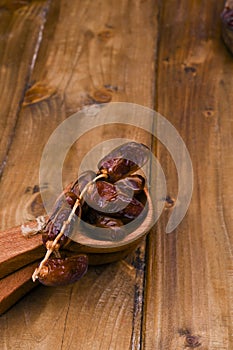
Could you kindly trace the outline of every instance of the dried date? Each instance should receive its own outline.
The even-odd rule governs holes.
[[[139,212],[139,208],[143,210],[143,205],[135,198],[133,198],[134,194],[140,193],[144,185],[144,179],[138,175],[134,179],[132,176],[129,178],[125,178],[123,182],[118,181],[116,185],[109,183],[105,181],[99,181],[95,184],[92,184],[87,191],[85,198],[89,206],[100,212],[104,212],[111,213],[111,215],[122,215],[123,217],[130,216],[132,219],[136,217],[135,215]],[[134,204],[135,208],[133,209]]]
[[[46,246],[47,241],[53,241],[60,232],[64,222],[65,221],[67,220],[70,214],[71,210],[70,208],[63,208],[58,211],[58,212],[54,218],[54,219],[48,221],[45,228],[42,232],[42,238],[43,244]],[[71,232],[73,228],[74,219],[71,222],[66,228],[64,232],[64,235],[60,238],[59,243],[60,247],[64,246],[68,242],[69,238],[68,237]]]
[[[67,220],[75,203],[84,187],[95,177],[95,173],[91,171],[86,171],[81,174],[78,179],[68,186],[58,198],[56,202],[52,213],[45,227],[42,232],[42,236],[43,244],[46,245],[48,241],[54,241],[54,240],[60,232],[64,222]],[[64,234],[59,241],[59,246],[61,247],[67,244],[69,240],[68,237],[71,232],[73,228],[73,223],[75,219],[74,217],[72,221],[65,229]],[[76,216],[81,217],[81,203],[75,211]]]
[[[87,190],[87,191],[84,197],[89,207],[91,207],[98,211],[106,212],[112,212],[117,211],[119,203],[118,198],[118,194],[115,186],[112,184],[105,181],[98,181],[98,182],[91,184]]]
[[[86,218],[90,224],[95,226],[96,227],[104,229],[102,230],[91,230],[91,236],[98,240],[115,241],[119,241],[125,238],[126,234],[123,223],[120,219],[107,216],[104,214],[99,213],[94,210],[89,208],[89,210]]]
[[[120,146],[116,148],[101,160],[98,164],[99,173],[106,173],[110,182],[115,182],[122,178],[123,178],[139,169],[147,162],[149,158],[150,152],[149,148],[142,144],[134,142],[130,142]]]
[[[89,170],[80,174],[80,175],[77,180],[74,181],[71,185],[71,192],[72,192],[78,197],[83,190],[85,186],[93,180],[96,176],[95,172]]]
[[[228,48],[231,52],[233,55],[233,2],[230,2],[229,0],[229,7],[226,2],[226,4],[224,9],[221,15],[222,27],[222,36],[225,43]]]
[[[134,174],[136,175],[131,175],[126,177],[126,178],[119,180],[116,184],[118,191],[119,192],[126,193],[133,192],[134,195],[138,194],[142,192],[145,186],[145,181],[144,177],[138,174]]]
[[[124,202],[126,206],[121,210],[113,214],[113,216],[118,217],[119,217],[123,220],[125,219],[132,220],[136,219],[142,212],[144,208],[144,205],[137,199],[135,197],[131,199],[131,198],[124,197]],[[122,199],[123,201],[123,198]]]
[[[38,278],[41,283],[47,286],[58,286],[65,285],[73,283],[77,281],[86,273],[88,266],[88,259],[86,255],[77,255],[79,256],[74,256],[67,258],[50,258],[43,266],[38,275]]]

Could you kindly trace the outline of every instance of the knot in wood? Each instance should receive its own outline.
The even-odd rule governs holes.
[[[112,92],[109,90],[102,88],[103,89],[96,90],[93,94],[93,99],[97,102],[102,103],[106,103],[111,101],[112,97]]]
[[[186,347],[195,348],[200,346],[202,344],[199,342],[199,338],[198,336],[187,334],[189,335],[186,335],[185,341],[185,345]]]
[[[213,117],[214,113],[214,110],[211,108],[206,108],[203,112],[205,118],[209,119],[209,118]]]
[[[27,90],[24,98],[23,105],[24,106],[37,103],[50,97],[55,93],[55,89],[51,87],[46,84],[39,82],[37,82]]]
[[[37,217],[45,214],[45,211],[42,198],[40,193],[38,192],[36,193],[34,193],[31,197],[28,204],[28,208],[27,208],[29,213],[33,215],[35,218]]]
[[[171,197],[168,195],[165,199],[165,209],[169,209],[173,207],[175,204],[175,199]]]
[[[98,38],[102,41],[106,41],[110,39],[112,36],[113,38],[113,34],[111,30],[103,30],[105,31],[101,31],[98,35]]]

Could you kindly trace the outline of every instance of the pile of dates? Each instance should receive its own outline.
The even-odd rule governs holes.
[[[130,142],[117,147],[101,160],[98,164],[98,172],[86,171],[81,174],[78,179],[67,186],[56,202],[52,213],[42,231],[43,244],[49,249],[61,230],[64,224],[68,219],[73,208],[78,200],[78,204],[75,214],[66,226],[64,233],[57,243],[53,253],[56,256],[48,259],[43,265],[37,277],[42,284],[51,285],[59,285],[72,283],[79,279],[87,270],[88,261],[87,256],[83,254],[64,258],[60,256],[60,249],[64,249],[68,246],[72,239],[72,232],[77,230],[78,225],[86,224],[91,229],[86,229],[85,234],[93,239],[108,241],[120,241],[128,234],[126,228],[128,224],[139,218],[143,211],[146,202],[146,198],[144,190],[145,182],[144,177],[138,174],[133,174],[143,166],[149,159],[150,151],[145,145],[134,142]]]

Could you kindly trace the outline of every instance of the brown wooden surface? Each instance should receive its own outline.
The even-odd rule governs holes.
[[[33,283],[31,276],[34,270],[38,266],[38,262],[28,265],[0,280],[0,314],[4,313],[7,310],[17,302],[21,298],[38,285],[39,282]]]
[[[38,169],[43,148],[52,132],[64,119],[84,106],[97,102],[123,101],[132,102],[155,108],[174,124],[187,145],[193,162],[195,181],[192,202],[186,217],[174,233],[167,235],[164,230],[171,210],[166,210],[152,232],[145,246],[145,242],[124,260],[104,266],[90,267],[86,276],[73,286],[54,288],[37,287],[0,318],[0,336],[2,349],[48,349],[52,348],[71,349],[140,349],[179,350],[194,345],[203,350],[224,350],[233,348],[233,322],[232,295],[233,291],[232,226],[232,120],[231,106],[233,86],[233,58],[222,42],[220,32],[220,15],[225,1],[193,1],[189,0],[155,1],[77,1],[46,1],[0,1],[0,86],[3,91],[0,96],[1,113],[0,126],[1,143],[0,156],[1,230],[14,226],[43,213],[43,208],[38,190]],[[137,129],[106,127],[97,131],[94,137],[82,138],[71,150],[65,162],[64,183],[68,183],[76,176],[79,159],[92,147],[105,139],[117,137],[132,138],[151,145],[150,136]],[[175,198],[177,194],[177,181],[175,168],[166,149],[159,143],[157,156],[165,172],[169,195]]]
[[[221,39],[219,15],[224,5],[222,1],[204,1],[200,2],[188,1],[171,1],[162,7],[160,22],[160,40],[158,61],[157,100],[157,110],[167,117],[180,132],[190,152],[194,170],[194,188],[192,202],[185,219],[173,234],[164,235],[168,211],[161,219],[156,228],[156,235],[151,234],[148,246],[147,271],[143,334],[145,349],[181,349],[190,342],[202,344],[197,349],[224,350],[233,348],[232,328],[233,324],[232,303],[232,293],[233,283],[232,276],[233,266],[232,245],[233,241],[232,228],[232,209],[230,203],[233,195],[231,177],[233,168],[232,147],[232,121],[231,102],[233,98],[233,58],[226,49]],[[165,149],[160,145],[158,149],[158,156],[166,174],[168,189],[171,196],[175,196],[177,189],[177,179],[169,174],[174,173],[174,168]]]
[[[41,236],[37,235],[32,238],[26,238],[22,235],[21,230],[21,226],[17,226],[0,232],[0,244],[2,248],[0,254],[0,279],[5,276],[13,272],[30,263],[39,259],[44,256],[45,249],[42,244]],[[32,225],[29,226],[32,227]]]

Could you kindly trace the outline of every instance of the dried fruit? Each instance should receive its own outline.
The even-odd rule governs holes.
[[[89,209],[87,216],[88,218],[88,222],[96,227],[104,229],[102,230],[97,230],[93,228],[90,233],[91,233],[91,238],[95,237],[95,239],[109,241],[119,241],[125,238],[126,234],[126,231],[125,231],[123,222],[119,219],[110,217],[103,214],[101,214],[92,209]]]
[[[59,249],[71,242],[69,237],[73,229],[76,218],[79,217],[92,225],[91,230],[86,232],[86,235],[90,235],[97,240],[112,241],[119,241],[125,238],[126,234],[125,225],[140,216],[144,208],[145,202],[145,194],[143,191],[145,184],[145,179],[139,174],[130,175],[144,165],[149,158],[149,149],[142,144],[134,142],[130,142],[116,148],[100,161],[98,166],[99,170],[97,174],[92,171],[87,171],[83,173],[74,182],[67,186],[56,202],[52,213],[42,231],[42,236],[43,242],[47,249],[46,255],[38,267],[34,272],[32,278],[34,281],[38,278],[40,282],[46,285],[53,286],[73,283],[83,276],[87,269],[88,261],[86,255],[82,255],[64,258],[60,256]],[[50,257],[54,252],[55,258]]]
[[[41,283],[47,286],[56,286],[69,284],[73,283],[77,281],[86,273],[88,266],[88,257],[85,255],[77,255],[79,256],[74,256],[67,258],[50,258],[43,266],[38,275],[38,278]]]
[[[72,192],[78,197],[88,183],[90,183],[96,176],[95,172],[91,171],[86,171],[80,174],[80,175],[71,185],[71,192]]]
[[[117,190],[123,193],[132,193],[132,191],[134,195],[141,193],[143,190],[145,185],[145,181],[144,177],[138,174],[134,174],[136,175],[131,175],[126,177],[126,178],[119,180],[116,184]]]
[[[128,196],[126,190],[125,193],[118,192],[116,186],[110,183],[104,181],[100,181],[91,186],[87,192],[85,198],[87,202],[88,206],[94,209],[99,212],[116,217],[129,219],[133,220],[143,211],[144,206],[139,200],[134,197]]]
[[[223,39],[226,45],[233,55],[233,2],[229,2],[229,6],[227,2],[221,15],[222,25],[222,33]]]
[[[122,178],[123,178],[139,169],[148,161],[150,152],[148,148],[144,145],[139,143],[133,142],[129,142],[118,147],[113,150],[98,163],[99,173],[106,173],[110,182],[115,182]]]

